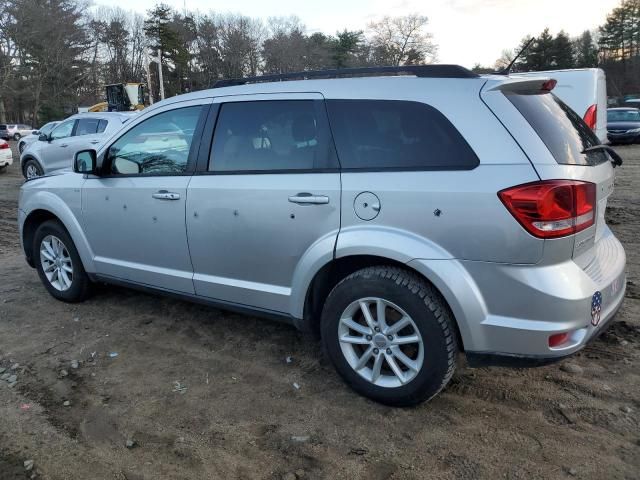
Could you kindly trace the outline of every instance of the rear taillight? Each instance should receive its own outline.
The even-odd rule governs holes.
[[[596,130],[597,116],[597,105],[593,103],[587,110],[583,118],[585,122],[592,130]]]
[[[517,186],[498,192],[498,196],[510,212],[527,231],[538,238],[557,238],[573,234],[583,230],[593,225],[595,220],[596,188],[595,184],[587,182],[568,180],[545,180]]]
[[[9,149],[10,147],[8,143],[3,143],[5,142],[1,143],[0,144],[0,149]]]

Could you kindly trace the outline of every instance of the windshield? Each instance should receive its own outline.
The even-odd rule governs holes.
[[[607,115],[607,122],[640,122],[640,110],[608,110]]]
[[[600,150],[584,153],[585,149],[601,144],[597,137],[580,116],[557,97],[550,93],[536,93],[526,94],[513,92],[505,95],[525,118],[545,144],[555,159],[559,164],[576,165],[595,165],[608,161],[608,155]]]
[[[46,124],[40,129],[40,133],[43,134],[49,134],[59,122],[51,122]]]

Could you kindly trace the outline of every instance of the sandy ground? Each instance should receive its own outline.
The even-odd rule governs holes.
[[[0,366],[18,377],[13,387],[0,380],[0,479],[28,478],[59,479],[325,479],[346,478],[387,479],[538,479],[561,478],[600,479],[640,479],[640,242],[640,146],[619,149],[627,163],[618,171],[617,187],[608,211],[608,222],[626,247],[628,258],[627,298],[613,325],[596,341],[569,361],[539,369],[459,368],[449,387],[432,402],[410,409],[392,409],[371,402],[350,391],[321,357],[319,344],[288,326],[114,287],[103,287],[84,304],[68,305],[52,299],[21,255],[16,224],[17,193],[22,180],[15,165],[0,175]],[[34,466],[25,472],[24,462],[32,459]],[[569,363],[579,367],[565,372]]]

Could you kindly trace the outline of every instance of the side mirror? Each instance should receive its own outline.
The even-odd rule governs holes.
[[[49,139],[48,135],[44,134],[40,134],[38,138],[39,141],[49,141]]]
[[[96,151],[92,149],[90,150],[84,150],[80,151],[75,154],[73,168],[74,172],[78,173],[87,174],[96,174]]]

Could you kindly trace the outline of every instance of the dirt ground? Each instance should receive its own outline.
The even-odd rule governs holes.
[[[422,479],[547,479],[558,478],[603,479],[640,479],[640,146],[619,148],[626,163],[618,171],[616,189],[607,213],[608,222],[627,249],[628,279],[626,301],[610,328],[578,355],[562,363],[537,369],[465,368],[463,361],[448,388],[432,402],[410,409],[393,409],[373,403],[351,392],[322,357],[318,343],[299,334],[294,327],[114,287],[103,287],[87,302],[72,306],[49,297],[36,274],[23,260],[16,224],[18,189],[23,181],[15,164],[0,175],[0,368],[18,376],[14,387],[0,380],[0,478],[85,479]],[[33,468],[27,472],[24,461],[33,461]]]

